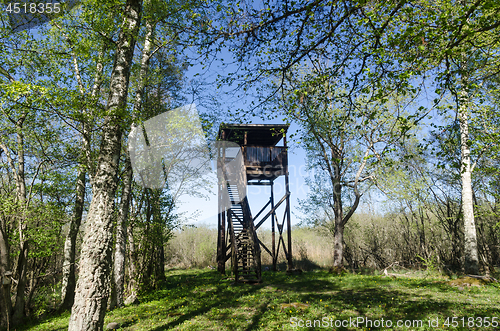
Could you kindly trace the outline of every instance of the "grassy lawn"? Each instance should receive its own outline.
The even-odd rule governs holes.
[[[500,285],[494,284],[477,287],[454,287],[447,284],[444,278],[433,278],[415,274],[411,277],[392,278],[381,276],[349,274],[337,276],[324,271],[313,271],[295,275],[288,275],[283,272],[263,272],[263,283],[258,285],[242,284],[233,285],[230,278],[220,276],[217,271],[208,270],[177,270],[168,272],[166,286],[162,290],[142,296],[140,305],[115,310],[107,313],[105,323],[116,322],[121,324],[121,330],[293,330],[301,329],[318,330],[330,329],[341,330],[433,330],[437,329],[452,330],[500,330]],[[66,330],[69,317],[67,313],[22,330],[45,331]],[[480,322],[486,322],[485,317],[496,317],[498,327],[479,327]],[[317,320],[316,327],[307,328],[307,319],[312,323]],[[397,327],[398,319],[407,326]],[[443,325],[448,317],[449,326]],[[423,325],[418,325],[420,319]]]

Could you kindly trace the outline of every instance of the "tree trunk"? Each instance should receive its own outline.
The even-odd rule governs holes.
[[[10,280],[11,278],[9,274],[10,272],[10,261],[8,236],[6,223],[3,218],[0,223],[1,228],[0,229],[0,278],[1,283],[0,286],[0,327],[4,327],[8,329],[10,325],[10,319],[12,308],[12,304],[10,294],[11,289]]]
[[[477,240],[473,207],[472,174],[469,143],[468,120],[468,94],[464,85],[459,95],[458,110],[458,117],[460,124],[461,150],[461,164],[462,200],[462,208],[464,220],[464,253],[465,257],[464,266],[465,272],[471,274],[478,274],[478,261]]]
[[[165,275],[165,271],[164,264],[165,266],[164,250],[165,238],[164,231],[165,227],[161,213],[160,199],[161,191],[159,190],[155,190],[154,198],[153,203],[153,237],[156,244],[152,247],[154,252],[153,257],[155,258],[150,262],[153,264],[154,270],[155,288],[159,288],[166,280]]]
[[[19,324],[23,319],[25,315],[25,304],[24,295],[27,279],[27,264],[28,244],[25,237],[26,225],[25,217],[28,204],[27,199],[25,177],[24,143],[23,124],[28,113],[24,112],[17,121],[10,119],[15,125],[17,133],[17,169],[8,149],[6,145],[2,144],[0,146],[5,153],[7,157],[11,170],[14,175],[16,187],[16,200],[20,215],[16,215],[18,220],[19,254],[16,265],[16,273],[12,275],[9,256],[8,229],[6,220],[2,220],[2,229],[0,229],[0,261],[2,281],[5,279],[9,284],[2,284],[2,305],[5,312],[5,316],[3,320],[8,326]],[[15,289],[15,303],[12,308],[11,295],[11,291],[12,287],[10,283],[12,276],[17,277]]]
[[[340,168],[338,164],[333,164],[334,175],[332,181],[333,186],[334,212],[334,220],[335,224],[334,231],[334,244],[333,261],[333,265],[334,269],[342,268],[343,264],[343,237],[344,227],[343,218],[342,193],[341,189],[342,189],[340,181]],[[332,157],[336,157],[336,154],[332,148]]]
[[[112,304],[122,308],[124,300],[125,263],[126,251],[126,243],[127,227],[131,194],[132,170],[130,158],[128,152],[126,152],[125,171],[123,181],[123,190],[117,224],[116,239],[114,259],[114,278],[115,294],[116,298]]]
[[[361,175],[366,165],[370,149],[373,145],[372,143],[366,150],[362,161],[357,171],[353,185],[355,196],[354,202],[345,216],[343,214],[342,194],[341,175],[341,163],[333,163],[329,170],[331,179],[333,186],[333,208],[335,217],[334,240],[333,268],[337,270],[343,268],[344,242],[343,238],[345,226],[356,210],[359,204],[361,195],[358,190],[358,184]],[[331,147],[331,154],[333,159],[341,159],[343,146],[335,148]]]
[[[27,279],[27,267],[28,263],[27,259],[28,251],[28,245],[27,240],[21,243],[19,256],[18,261],[16,274],[18,275],[18,282],[16,292],[16,297],[12,320],[12,325],[18,325],[22,323],[25,317],[25,294]]]
[[[91,138],[90,125],[84,121],[82,123],[82,135],[81,139],[84,159],[78,172],[76,186],[76,193],[74,211],[73,216],[70,222],[69,231],[65,241],[64,252],[62,289],[61,293],[62,303],[59,309],[64,310],[71,309],[74,301],[74,296],[76,285],[76,270],[75,266],[76,254],[76,242],[80,228],[84,207],[84,203],[86,187],[86,177],[87,171],[92,185],[93,177],[91,154]],[[102,78],[104,54],[106,49],[105,45],[98,56],[94,80],[94,84],[92,88],[91,97],[95,98],[100,88]],[[85,96],[85,90],[76,54],[72,53],[75,75],[79,86],[79,90],[82,96]],[[87,109],[83,108],[82,112],[87,113]],[[73,43],[67,38],[69,45]]]
[[[153,40],[154,26],[150,22],[146,20],[146,34],[144,42],[144,46],[142,52],[140,68],[139,77],[139,84],[135,95],[133,115],[136,116],[141,110],[143,97],[146,84],[146,80],[149,69],[149,65],[153,44]]]
[[[338,222],[336,221],[334,232],[334,249],[333,262],[333,266],[335,269],[340,268],[342,268],[343,264],[343,258],[344,248],[343,244],[344,224],[341,223],[343,222]]]
[[[97,172],[94,178],[94,191],[86,222],[84,240],[81,251],[80,270],[68,331],[86,331],[103,330],[104,317],[108,300],[111,269],[112,237],[114,202],[117,183],[118,164],[121,148],[122,128],[128,93],[129,79],[136,39],[140,23],[142,6],[142,0],[127,0],[124,16],[124,20],[118,41],[113,69],[110,81],[110,89],[107,108],[107,115],[102,129],[103,133],[98,162]]]
[[[129,279],[128,283],[127,290],[131,295],[135,295],[137,292],[137,254],[133,234],[133,223],[129,222],[127,229],[128,247],[128,254],[129,258],[128,269],[128,275]]]
[[[80,168],[78,173],[77,180],[76,194],[74,212],[73,216],[70,222],[70,228],[65,241],[64,250],[63,275],[62,284],[62,304],[60,308],[64,310],[70,309],[73,304],[76,285],[75,267],[76,247],[76,242],[82,218],[84,206],[86,179],[86,171]]]
[[[113,309],[115,306],[119,307],[123,307],[124,297],[125,269],[126,247],[129,210],[131,195],[131,188],[133,172],[132,171],[130,156],[128,150],[126,150],[125,169],[125,173],[123,181],[124,186],[117,225],[115,253],[114,258],[114,268],[113,272],[114,280],[114,297],[110,305]],[[139,85],[136,92],[133,113],[133,117],[140,113],[146,81],[147,74],[149,67],[149,61],[151,56],[152,40],[154,28],[149,22],[146,22],[146,34],[141,59],[141,63],[139,75]],[[136,262],[132,261],[128,262],[132,264]]]
[[[17,282],[16,291],[15,302],[12,319],[13,325],[17,325],[21,323],[25,316],[25,296],[24,298],[27,280],[27,271],[28,263],[27,259],[28,251],[28,243],[25,236],[26,228],[26,211],[28,206],[27,199],[25,176],[24,140],[23,128],[23,124],[26,118],[27,113],[24,113],[16,123],[17,137],[18,167],[16,182],[17,192],[17,198],[20,203],[21,211],[18,227],[20,248],[17,263],[16,274],[18,278]]]

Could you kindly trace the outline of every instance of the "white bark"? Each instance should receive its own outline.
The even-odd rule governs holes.
[[[62,281],[62,303],[61,308],[65,310],[70,309],[74,301],[74,293],[76,285],[75,267],[76,247],[76,242],[83,214],[85,193],[86,181],[86,174],[85,170],[81,168],[78,172],[75,203],[73,215],[69,225],[70,229],[66,238],[64,248],[63,276]]]
[[[15,304],[12,319],[14,326],[22,323],[25,316],[25,292],[27,280],[27,267],[28,243],[25,237],[25,232],[27,228],[25,216],[27,204],[25,169],[24,146],[23,124],[28,114],[25,112],[16,123],[17,137],[18,168],[16,181],[17,193],[17,198],[20,203],[21,209],[21,217],[19,217],[18,229],[19,233],[19,253],[17,261],[17,267],[16,274],[18,278],[16,290]]]
[[[126,155],[125,172],[123,182],[124,187],[117,224],[116,241],[114,259],[114,285],[116,298],[112,301],[111,307],[115,305],[119,307],[123,306],[124,300],[125,267],[126,245],[130,198],[131,190],[132,176],[133,176],[130,157],[127,150]],[[139,75],[139,82],[134,101],[133,118],[141,111],[142,100],[145,88],[146,80],[149,67],[149,61],[151,57],[151,52],[153,45],[153,38],[154,26],[146,21],[146,34],[141,59],[141,65]]]
[[[459,95],[458,112],[458,117],[460,125],[461,149],[461,164],[462,200],[462,209],[464,221],[464,246],[465,262],[464,264],[465,272],[471,274],[478,274],[478,258],[477,241],[475,224],[473,206],[472,175],[469,142],[468,115],[468,92],[463,88]]]
[[[82,136],[81,140],[85,162],[79,169],[77,177],[75,203],[73,215],[70,222],[69,231],[65,241],[64,252],[63,273],[61,295],[62,303],[60,308],[64,310],[70,309],[73,304],[76,285],[76,270],[75,266],[76,256],[76,242],[79,231],[83,213],[87,173],[92,180],[93,176],[92,171],[88,173],[86,169],[91,168],[92,164],[90,157],[91,153],[89,124],[84,121],[82,124]],[[96,71],[93,88],[90,97],[95,98],[99,90],[100,82],[102,78],[103,66],[104,48],[99,55],[96,66]],[[72,52],[75,76],[78,83],[80,95],[85,96],[85,91],[76,55]],[[66,37],[71,47],[72,45],[71,41]],[[86,113],[87,109],[81,110]]]
[[[126,153],[125,170],[123,181],[123,191],[121,199],[120,209],[117,222],[116,241],[114,259],[114,282],[116,294],[116,301],[114,304],[118,307],[122,307],[124,303],[125,266],[126,248],[126,238],[131,196],[132,170],[130,158],[128,152]]]

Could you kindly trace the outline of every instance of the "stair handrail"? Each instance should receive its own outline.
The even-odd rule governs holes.
[[[253,221],[247,197],[247,182],[246,169],[243,161],[241,164],[241,169],[235,173],[234,182],[225,176],[226,190],[227,193],[230,186],[236,184],[237,195],[243,212],[243,227],[247,232],[252,243],[253,262],[252,262],[258,281],[261,282],[261,253],[260,246]],[[233,218],[237,217],[239,222],[239,217],[229,208],[227,211],[227,216],[231,242],[231,257],[233,273],[237,283],[238,279],[238,249],[236,241],[237,240],[234,228]],[[241,149],[239,153],[244,153]]]
[[[253,262],[253,266],[255,270],[258,282],[261,282],[261,253],[260,244],[258,238],[253,221],[251,221],[249,225],[248,230],[250,236],[253,243],[253,255],[254,257]]]
[[[227,216],[229,228],[230,237],[231,251],[231,264],[233,271],[234,276],[236,282],[238,279],[238,273],[237,252],[237,248],[235,235],[232,218],[233,218],[231,209],[230,208],[227,212]]]

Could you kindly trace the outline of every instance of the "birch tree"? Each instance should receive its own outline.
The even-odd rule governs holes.
[[[144,9],[142,43],[142,48],[138,63],[138,70],[133,77],[133,89],[132,130],[137,127],[138,123],[168,110],[181,100],[179,93],[181,87],[183,66],[177,59],[179,55],[177,50],[179,39],[178,35],[182,33],[185,17],[185,8],[176,3],[166,2],[144,1]],[[130,222],[129,218],[133,192],[133,175],[129,151],[124,149],[124,168],[123,187],[117,222],[116,239],[114,257],[114,276],[115,298],[111,301],[111,306],[122,306],[125,286],[126,241],[131,240],[130,244],[133,248],[133,238],[128,235],[134,225]],[[129,291],[132,296],[137,293],[136,282],[137,275],[135,271],[129,274],[130,284]],[[137,260],[130,260],[131,269],[135,270]],[[155,94],[159,99],[152,98]],[[150,70],[152,60],[154,64]],[[139,207],[139,211],[144,211]]]
[[[141,22],[142,0],[128,0],[124,8],[123,21],[115,52],[115,59],[110,80],[110,88],[106,110],[107,115],[102,130],[103,132],[98,160],[97,172],[94,178],[94,185],[93,196],[87,218],[80,262],[81,266],[68,330],[80,331],[85,330],[102,330],[109,293],[111,267],[112,235],[114,204],[116,188],[116,179],[122,139],[123,121],[126,114],[126,105],[130,73],[137,34]]]
[[[464,233],[464,271],[471,274],[477,274],[479,270],[478,248],[474,212],[474,205],[472,181],[474,167],[471,158],[471,147],[473,143],[470,133],[470,124],[473,113],[474,103],[485,98],[480,94],[488,92],[479,87],[498,75],[497,67],[500,60],[498,53],[500,24],[498,23],[499,5],[490,1],[461,1],[457,3],[445,1],[435,4],[428,4],[425,12],[434,15],[440,24],[437,28],[430,25],[422,25],[422,37],[423,43],[421,57],[427,59],[428,70],[436,74],[436,83],[440,93],[452,93],[456,106],[455,110],[460,136],[460,166],[462,194],[461,195]]]
[[[79,163],[78,172],[76,178],[76,192],[74,209],[64,247],[63,275],[61,292],[62,300],[61,309],[70,309],[73,304],[76,285],[76,243],[82,219],[84,208],[87,179],[88,175],[91,179],[91,183],[93,183],[94,169],[93,165],[94,161],[91,159],[92,151],[92,137],[91,130],[94,126],[86,118],[79,121],[81,139],[82,155],[79,156]],[[91,101],[90,105],[83,103],[84,108],[79,110],[87,117],[89,112],[86,107],[97,107],[97,96],[102,84],[103,64],[103,56],[104,50],[100,52],[97,58],[94,82],[90,94],[85,88],[80,69],[80,65],[73,49],[71,54],[73,65],[73,70],[78,86],[79,96],[83,99],[88,95]],[[65,36],[68,43],[71,49],[73,43],[69,37]]]
[[[126,246],[129,212],[131,200],[133,175],[130,157],[127,147],[124,152],[125,159],[123,183],[123,187],[117,223],[113,273],[114,277],[115,297],[112,301],[111,306],[123,307],[124,301],[125,275]],[[153,52],[153,43],[155,26],[150,19],[145,19],[146,33],[144,39],[144,44],[141,55],[138,83],[135,94],[134,105],[132,113],[134,118],[140,114],[149,66],[150,58]],[[135,295],[135,287],[131,293]],[[135,273],[130,277],[136,277]],[[129,261],[130,264],[136,261]],[[134,127],[137,124],[133,123]]]

